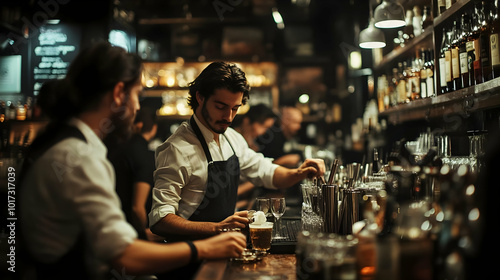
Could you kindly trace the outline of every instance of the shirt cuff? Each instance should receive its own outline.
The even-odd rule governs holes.
[[[97,249],[101,259],[107,261],[112,259],[122,254],[126,247],[134,242],[137,238],[137,234],[134,228],[130,224],[123,220],[124,221],[118,221],[111,227],[104,228],[102,233],[99,238],[96,239],[97,243],[95,247],[99,249]]]
[[[277,190],[277,187],[274,186],[273,183],[274,174],[276,169],[279,165],[275,164],[272,164],[270,168],[270,172],[269,172],[265,174],[264,175],[262,179],[264,187],[267,189]]]
[[[170,214],[175,214],[175,207],[170,205],[163,205],[158,207],[154,207],[151,211],[148,216],[149,220],[149,227],[151,227],[157,223],[167,215]]]

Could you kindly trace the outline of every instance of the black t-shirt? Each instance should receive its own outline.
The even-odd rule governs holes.
[[[262,135],[257,138],[256,142],[259,147],[259,152],[261,152],[264,156],[276,159],[284,155],[285,155],[284,146],[287,140],[284,135],[280,127],[280,125],[275,123],[272,127],[267,130],[265,134]]]
[[[150,188],[146,205],[146,213],[150,213],[152,202],[152,189],[154,185],[153,173],[155,169],[155,165],[154,152],[148,149],[148,143],[141,135],[135,134],[128,141],[122,144],[112,143],[107,143],[108,149],[108,158],[114,166],[116,177],[116,191],[121,200],[122,208],[126,217],[128,222],[133,225],[141,239],[146,239],[144,231],[133,217],[132,212],[134,189],[134,184],[138,182],[144,182],[149,184]]]

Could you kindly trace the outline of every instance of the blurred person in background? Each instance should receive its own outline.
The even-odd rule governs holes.
[[[255,105],[252,105],[248,111],[243,115],[236,116],[233,125],[234,129],[244,137],[249,147],[253,150],[257,152],[259,147],[256,143],[256,139],[272,127],[277,116],[269,107],[263,104],[259,104]],[[248,181],[243,180],[240,177],[240,183],[238,187],[238,201],[236,204],[237,209],[248,209],[250,200],[252,198],[251,194],[254,189],[255,185]]]
[[[290,152],[285,151],[285,147],[297,134],[301,128],[301,124],[303,120],[302,112],[298,108],[292,107],[283,107],[281,110],[281,118],[265,133],[259,137],[258,136],[257,143],[261,152],[267,157],[274,159],[273,163],[287,167],[294,168],[298,166],[302,160],[303,156],[301,152],[292,151]]]
[[[26,272],[25,279],[109,279],[112,271],[127,275],[153,274],[170,270],[207,258],[222,258],[239,256],[247,244],[244,235],[233,232],[198,241],[161,244],[139,240],[133,227],[125,220],[115,188],[115,176],[112,165],[106,157],[107,150],[101,139],[112,134],[125,138],[130,135],[136,113],[139,108],[139,95],[142,91],[141,83],[142,63],[137,55],[128,53],[103,41],[83,49],[72,62],[64,79],[51,82],[39,100],[41,107],[51,120],[44,131],[35,140],[27,153],[19,180],[19,245],[24,262],[18,264],[17,271]]]
[[[108,136],[105,140],[108,150],[108,158],[113,165],[116,175],[116,191],[121,200],[122,208],[125,214],[127,220],[136,230],[140,239],[154,241],[162,241],[162,238],[151,233],[148,225],[147,214],[151,208],[151,191],[154,184],[153,177],[153,173],[155,169],[154,160],[154,151],[149,150],[148,143],[155,137],[157,130],[156,115],[155,111],[146,107],[142,107],[137,113],[134,124],[134,132],[130,139],[124,143],[119,143],[119,139],[111,139]]]
[[[252,105],[248,111],[243,115],[236,116],[234,121],[232,127],[239,133],[244,137],[249,147],[254,151],[259,152],[259,148],[256,142],[257,138],[265,133],[269,129],[273,126],[277,117],[275,113],[267,106],[263,104],[259,104],[255,105]]]

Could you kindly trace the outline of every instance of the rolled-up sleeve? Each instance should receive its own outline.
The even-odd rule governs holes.
[[[99,259],[107,262],[122,253],[129,244],[133,243],[137,237],[137,233],[133,228],[126,220],[120,206],[120,201],[114,189],[114,174],[113,167],[105,159],[97,160],[89,156],[83,156],[79,165],[72,169],[72,176],[66,176],[64,185],[73,186],[77,186],[77,188],[67,188],[74,193],[68,195],[73,199],[76,211],[82,219],[83,227],[93,251]]]
[[[148,216],[150,226],[154,225],[164,217],[169,214],[177,214],[183,217],[182,213],[178,213],[179,209],[179,205],[183,188],[188,182],[190,177],[189,174],[191,173],[188,159],[186,159],[180,151],[172,145],[164,144],[165,146],[158,148],[156,156],[156,165],[157,167],[154,173],[154,178],[155,184],[152,193],[152,209]]]

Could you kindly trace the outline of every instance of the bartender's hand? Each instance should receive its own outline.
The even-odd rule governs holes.
[[[321,159],[306,159],[303,163],[298,169],[299,174],[301,174],[306,175],[303,177],[309,178],[313,178],[321,176],[323,176],[325,172],[325,165],[323,160]]]
[[[207,239],[195,241],[193,243],[196,247],[198,251],[198,259],[215,259],[222,258],[237,257],[241,256],[242,252],[246,247],[246,236],[238,232],[226,232]]]
[[[216,230],[217,232],[222,229],[231,228],[245,228],[248,223],[249,223],[248,216],[248,211],[239,211],[220,222],[216,224]]]
[[[323,159],[306,159],[301,165],[301,166],[295,169],[290,169],[280,166],[278,166],[275,170],[273,178],[273,185],[279,189],[284,189],[292,186],[300,182],[305,179],[323,176],[325,172],[325,165]]]

